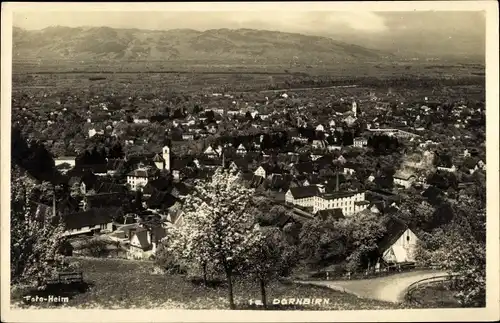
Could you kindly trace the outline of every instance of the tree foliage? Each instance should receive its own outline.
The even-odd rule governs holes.
[[[58,216],[54,215],[51,207],[38,203],[33,195],[37,184],[32,178],[25,174],[17,167],[12,167],[11,196],[11,220],[10,224],[11,236],[11,280],[13,284],[23,284],[37,286],[43,285],[46,279],[50,278],[54,272],[62,263],[62,258],[58,257],[58,252],[63,242],[61,236],[63,229]]]
[[[219,168],[209,181],[198,181],[194,191],[184,199],[183,218],[184,224],[180,227],[170,227],[167,233],[169,237],[165,243],[166,247],[180,259],[203,266],[210,263],[219,268],[225,273],[228,284],[228,296],[230,307],[235,309],[232,287],[232,280],[234,272],[239,269],[246,259],[249,252],[258,244],[261,239],[260,231],[254,226],[255,220],[252,215],[248,212],[252,198],[253,191],[243,186],[235,169],[227,170]]]

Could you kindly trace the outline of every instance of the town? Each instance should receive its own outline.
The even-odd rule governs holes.
[[[470,31],[486,18],[471,12],[366,13],[384,30],[350,30],[354,22],[365,21],[354,10],[344,22],[337,21],[337,15],[308,13],[289,20],[324,24],[324,30],[297,32],[255,16],[264,25],[247,28],[219,21],[244,13],[178,13],[184,27],[175,28],[175,17],[155,17],[155,13],[125,12],[117,14],[130,28],[108,26],[107,17],[98,25],[56,25],[56,15],[34,27],[20,14],[13,29],[10,162],[10,187],[10,258],[11,306],[17,308],[131,309],[350,310],[486,307],[486,169],[494,164],[486,153],[485,54],[481,51],[484,30]],[[220,29],[185,27],[197,19],[201,22],[212,19]],[[444,33],[422,32],[423,25],[442,25]],[[144,25],[156,19],[158,25],[149,31]]]
[[[339,271],[344,276],[361,270],[365,274],[416,267],[417,245],[421,237],[446,224],[453,216],[447,202],[484,188],[485,160],[484,128],[485,116],[483,93],[473,86],[453,86],[416,93],[391,87],[386,89],[357,86],[339,86],[323,89],[301,89],[216,93],[192,93],[183,97],[184,103],[176,104],[180,96],[123,96],[111,91],[83,96],[43,90],[31,91],[31,96],[13,95],[13,142],[17,139],[41,156],[50,155],[52,160],[28,165],[30,157],[13,154],[13,160],[39,171],[39,179],[52,181],[54,174],[48,174],[40,165],[52,165],[58,174],[54,194],[48,191],[37,206],[63,216],[66,254],[149,260],[154,259],[169,226],[183,226],[183,202],[196,185],[196,180],[210,178],[217,168],[236,169],[244,186],[251,188],[263,203],[257,221],[259,226],[275,226],[294,237],[290,241],[300,247],[301,232],[308,222],[370,217],[389,219],[383,232],[376,241],[376,256],[355,264],[352,270],[340,269],[346,258],[323,255],[306,261],[312,263],[310,268],[334,275],[330,270]],[[42,105],[36,110],[32,102]]]

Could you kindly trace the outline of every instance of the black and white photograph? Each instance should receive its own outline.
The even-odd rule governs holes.
[[[262,320],[272,314],[274,320],[352,320],[362,310],[364,320],[394,320],[421,320],[499,319],[498,196],[498,4],[489,1],[370,3],[290,2],[248,3],[2,3],[2,146],[1,150],[2,322],[87,321],[78,313],[92,310],[94,321],[154,320],[148,314],[136,315],[135,311],[190,313],[195,320]],[[101,317],[98,310],[116,310]],[[158,320],[175,320],[158,314]]]

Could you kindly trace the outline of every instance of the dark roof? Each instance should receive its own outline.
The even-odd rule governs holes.
[[[120,184],[109,182],[99,182],[99,181],[95,183],[95,189],[96,193],[124,193],[127,191],[125,186],[124,186]]]
[[[351,192],[340,191],[336,192],[328,193],[322,195],[323,198],[326,199],[333,199],[349,197],[355,195],[359,193],[360,192],[355,191]]]
[[[108,159],[107,164],[107,170],[111,170],[111,171],[119,169],[125,162],[125,160],[121,159]]]
[[[249,162],[245,159],[235,159],[230,162],[233,163],[237,166],[238,169],[243,170],[247,170]]]
[[[387,230],[384,236],[379,241],[377,244],[379,252],[382,253],[394,244],[400,237],[409,227],[402,221],[394,217],[389,217],[385,225]]]
[[[148,182],[143,189],[144,194],[152,194],[157,191],[169,191],[172,187],[172,183],[163,177],[159,178]]]
[[[153,168],[145,168],[141,169],[137,169],[127,174],[129,176],[140,177],[147,178],[157,176],[159,172],[157,169]]]
[[[309,174],[307,173],[312,173],[314,170],[314,164],[311,162],[302,162],[294,165],[293,164],[293,168],[298,171],[297,172],[302,174],[304,173]]]
[[[317,186],[303,186],[301,187],[296,187],[290,188],[290,191],[294,199],[299,199],[311,197],[316,196],[319,194],[319,190]]]
[[[174,183],[173,188],[171,192],[171,194],[178,197],[178,196],[182,196],[186,195],[190,193],[191,189],[189,186],[184,183],[180,182],[176,182],[178,183]]]
[[[173,195],[167,192],[156,192],[151,195],[151,196],[146,202],[149,208],[168,208],[175,204],[177,200]]]
[[[86,201],[91,208],[96,208],[114,206],[119,206],[123,205],[125,195],[121,193],[104,193],[102,194],[86,195],[85,198]]]
[[[317,212],[317,217],[318,215],[321,219],[325,220],[329,218],[336,219],[340,219],[344,218],[344,216],[341,208],[335,208],[335,209],[321,210]]]
[[[193,162],[194,158],[190,156],[186,156],[184,157],[174,157],[172,160],[171,169],[180,170],[187,167],[193,167],[195,166]]]
[[[156,154],[152,160],[154,161],[152,162],[164,162],[164,161],[163,157],[158,154]]]
[[[87,211],[80,212],[67,214],[64,217],[64,221],[66,229],[79,229],[88,226],[93,226],[103,224],[107,224],[112,222],[114,216],[118,216],[122,211],[122,209],[118,207],[113,207],[109,208],[99,208],[91,209]]]
[[[90,171],[94,173],[107,173],[108,167],[107,169],[107,164],[94,164],[90,165],[86,164],[88,165],[79,165],[76,167],[80,169],[83,171]]]

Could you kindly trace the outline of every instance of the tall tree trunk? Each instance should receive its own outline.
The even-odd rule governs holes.
[[[226,277],[228,285],[228,297],[230,305],[230,309],[234,310],[235,308],[233,292],[232,279],[232,270],[228,268],[227,267],[225,271],[226,273]]]
[[[203,274],[203,282],[206,287],[207,285],[207,265],[205,262],[202,264]]]
[[[259,279],[261,292],[261,298],[264,309],[267,309],[267,304],[266,289],[266,285],[263,279]]]

